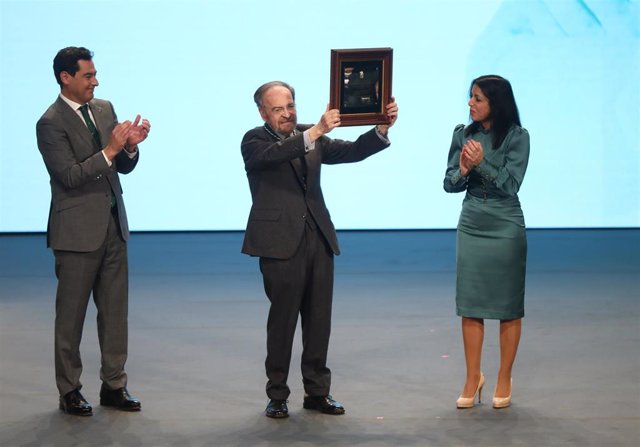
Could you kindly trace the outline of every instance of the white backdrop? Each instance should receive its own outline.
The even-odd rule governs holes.
[[[470,81],[481,74],[497,73],[511,80],[524,124],[531,134],[531,160],[520,195],[528,227],[639,227],[640,219],[638,176],[640,172],[640,22],[638,0],[485,0],[471,1],[380,0],[268,1],[253,0],[177,1],[66,1],[0,0],[0,232],[45,230],[50,197],[48,177],[36,145],[34,124],[60,91],[52,73],[52,60],[58,49],[73,45],[92,49],[100,83],[95,96],[113,101],[120,119],[132,119],[138,112],[152,121],[152,134],[141,147],[141,160],[133,174],[121,177],[132,230],[243,230],[251,204],[239,146],[245,131],[262,123],[251,97],[259,84],[278,78],[296,87],[299,122],[316,123],[329,99],[330,49],[337,48],[392,47],[394,51],[393,92],[400,107],[400,118],[390,133],[392,148],[359,164],[324,167],[323,190],[336,225],[340,229],[455,228],[463,195],[446,194],[441,187],[454,124],[468,122],[467,94]],[[367,127],[334,129],[330,137],[353,139]]]

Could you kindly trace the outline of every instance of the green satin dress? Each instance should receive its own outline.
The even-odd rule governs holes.
[[[514,125],[509,131],[500,147],[492,149],[492,132],[481,130],[468,134],[465,125],[457,125],[454,130],[443,188],[448,192],[466,192],[457,228],[456,251],[457,278],[456,285],[456,314],[463,317],[506,320],[517,319],[524,317],[524,303],[527,245],[524,218],[517,194],[525,174],[529,156],[529,134],[525,129]],[[459,159],[462,146],[470,138],[482,143],[484,156],[482,162],[466,177],[462,177],[459,168]]]

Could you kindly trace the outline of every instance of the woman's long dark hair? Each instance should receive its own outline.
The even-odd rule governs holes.
[[[491,121],[491,129],[493,132],[493,148],[496,149],[502,144],[510,128],[515,124],[521,126],[519,114],[511,85],[507,79],[497,75],[485,75],[477,78],[472,81],[469,91],[469,97],[472,96],[471,92],[475,84],[487,98],[489,102],[490,110],[489,120]],[[473,122],[464,134],[468,135],[480,130],[482,124],[478,122]]]

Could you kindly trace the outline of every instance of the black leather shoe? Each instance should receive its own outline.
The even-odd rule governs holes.
[[[100,405],[110,407],[114,407],[120,410],[127,411],[141,411],[141,402],[133,396],[131,396],[125,387],[115,390],[109,390],[103,383],[100,393]]]
[[[59,398],[59,408],[66,413],[73,415],[84,416],[89,416],[93,415],[91,406],[82,395],[78,389],[76,389]]]
[[[289,417],[287,404],[287,400],[277,400],[271,399],[268,404],[265,411],[266,416],[272,418],[285,418]]]
[[[308,395],[304,397],[303,407],[306,409],[310,409],[319,411],[326,414],[337,415],[341,415],[345,413],[345,409],[343,405],[339,402],[335,401],[330,395],[324,396],[308,396]]]

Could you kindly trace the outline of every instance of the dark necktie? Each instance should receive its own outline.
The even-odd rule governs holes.
[[[102,146],[101,141],[100,135],[88,112],[88,105],[84,104],[79,108],[81,112],[85,122],[87,126],[99,148]]]

